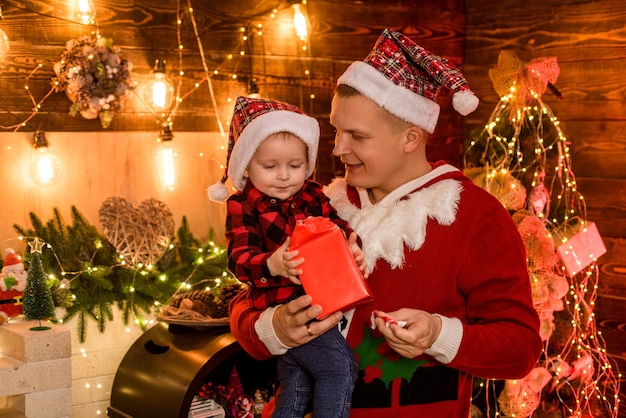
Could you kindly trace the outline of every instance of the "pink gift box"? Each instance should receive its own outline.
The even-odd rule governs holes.
[[[606,252],[606,248],[599,233],[595,223],[591,223],[583,224],[577,226],[575,234],[565,242],[558,245],[557,250],[566,272],[570,278],[595,261]]]

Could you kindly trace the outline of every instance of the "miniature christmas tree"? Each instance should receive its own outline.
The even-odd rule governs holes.
[[[41,325],[41,321],[54,317],[54,305],[51,293],[46,281],[45,273],[43,267],[39,254],[44,243],[36,237],[30,244],[32,257],[28,272],[26,286],[24,292],[24,302],[23,311],[25,319],[30,320],[39,320],[39,326],[32,327],[31,330],[46,330],[51,328]]]
[[[601,333],[597,330],[593,313],[598,286],[599,272],[596,260],[606,251],[594,223],[587,220],[585,202],[578,190],[571,164],[569,144],[557,118],[541,97],[547,89],[562,99],[555,85],[560,71],[556,57],[543,57],[524,63],[511,51],[501,51],[497,65],[488,73],[501,99],[483,129],[475,131],[466,147],[464,172],[477,184],[498,198],[511,213],[524,242],[534,305],[541,322],[540,334],[544,342],[544,352],[535,368],[524,379],[480,382],[487,416],[542,417],[601,416],[617,417],[619,404],[619,376],[607,355]],[[474,404],[483,404],[478,395]]]

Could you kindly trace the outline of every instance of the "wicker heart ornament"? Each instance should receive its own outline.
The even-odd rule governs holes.
[[[156,263],[167,250],[174,235],[175,225],[172,214],[166,205],[157,199],[151,198],[142,202],[136,207],[129,201],[121,197],[110,197],[103,202],[99,211],[99,219],[105,235],[114,246],[119,254],[129,263],[137,264],[142,263],[146,265]]]

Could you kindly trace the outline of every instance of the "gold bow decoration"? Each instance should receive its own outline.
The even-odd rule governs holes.
[[[531,417],[540,403],[540,392],[552,378],[551,373],[546,369],[542,367],[535,367],[524,379],[518,380],[505,380],[504,388],[497,400],[500,407],[500,413],[504,416]]]
[[[547,87],[556,92],[553,86],[559,76],[560,70],[556,57],[541,57],[533,59],[528,63],[521,61],[514,51],[504,50],[499,53],[497,66],[489,70],[489,76],[497,93],[502,97],[512,95],[511,99],[521,106],[529,104],[532,98],[541,96],[545,91]]]

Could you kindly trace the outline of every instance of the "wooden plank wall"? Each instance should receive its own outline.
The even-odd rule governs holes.
[[[183,71],[181,94],[189,93],[175,114],[174,131],[219,131],[218,116],[223,129],[227,130],[233,98],[246,92],[246,80],[252,77],[257,80],[262,95],[300,105],[307,112],[320,119],[323,134],[318,179],[324,182],[340,172],[330,154],[333,131],[327,122],[332,88],[337,77],[353,60],[365,58],[383,28],[390,27],[403,30],[417,40],[457,63],[462,61],[464,20],[461,0],[393,1],[310,1],[306,7],[311,25],[312,35],[305,51],[293,32],[291,3],[277,0],[191,1],[199,37],[195,36],[187,1],[166,0],[157,2],[147,1],[95,0],[99,33],[121,47],[124,57],[133,63],[133,78],[139,82],[138,93],[156,58],[165,59],[173,81],[180,67]],[[37,65],[42,66],[30,79],[29,88],[37,101],[49,90],[53,64],[58,60],[66,41],[96,29],[74,22],[70,0],[3,1],[4,20],[0,24],[11,40],[11,50],[0,62],[0,126],[9,126],[24,120],[32,113],[33,103],[24,90],[25,78]],[[43,104],[39,112],[22,130],[69,131],[102,131],[98,121],[72,117],[67,114],[70,103],[63,93],[54,93]],[[161,119],[150,113],[136,95],[132,93],[124,110],[115,115],[109,131],[156,130]],[[435,159],[452,154],[458,164],[461,144],[460,120],[454,112],[443,112],[442,122],[430,145]],[[202,44],[217,106],[213,106],[207,83],[202,81],[206,74],[199,49],[198,38]],[[180,36],[182,46],[182,65],[179,60],[176,23],[177,9],[181,15]],[[243,43],[240,28],[244,28],[249,40]],[[261,24],[262,36],[257,35]]]
[[[595,311],[599,330],[603,333],[608,351],[619,363],[622,373],[626,372],[626,323],[624,313],[626,302],[626,250],[623,243],[626,238],[626,95],[624,80],[626,69],[626,2],[607,0],[592,1],[582,0],[528,2],[517,0],[466,0],[466,30],[464,72],[472,87],[482,100],[479,109],[464,120],[464,134],[483,126],[499,99],[488,76],[488,69],[496,65],[499,52],[505,49],[514,50],[524,62],[543,56],[557,56],[561,73],[555,85],[563,95],[562,101],[547,92],[542,98],[561,120],[561,127],[570,142],[572,164],[580,190],[587,203],[588,220],[596,222],[608,251],[599,261],[601,272],[597,302]],[[621,391],[622,407],[619,416],[626,416],[624,405],[626,391],[622,380]]]
[[[115,114],[109,129],[103,129],[98,120],[88,120],[67,114],[71,103],[64,93],[52,93],[42,104],[38,112],[15,134],[9,126],[21,123],[31,116],[35,104],[49,91],[53,65],[58,61],[67,41],[95,30],[97,26],[83,26],[74,20],[71,0],[3,0],[0,26],[10,39],[10,52],[0,59],[0,128],[0,132],[15,136],[12,140],[0,141],[0,161],[4,162],[1,172],[26,191],[25,198],[17,204],[6,205],[0,223],[0,240],[15,238],[12,224],[28,225],[28,212],[33,211],[43,219],[49,219],[54,206],[69,220],[69,205],[75,205],[93,224],[98,225],[97,208],[112,192],[137,204],[149,197],[158,198],[171,208],[177,221],[186,214],[195,236],[203,237],[212,226],[218,240],[223,237],[224,206],[208,201],[204,189],[219,178],[217,165],[224,162],[225,138],[213,135],[221,129],[227,132],[233,101],[237,95],[246,93],[246,78],[255,77],[262,95],[298,105],[321,121],[322,135],[316,178],[324,184],[341,172],[341,167],[331,155],[334,132],[328,121],[331,95],[336,78],[352,61],[366,57],[382,29],[389,26],[400,29],[459,64],[463,58],[464,18],[459,0],[394,1],[311,0],[307,7],[312,33],[306,52],[295,36],[290,3],[278,0],[240,0],[218,1],[180,0],[94,0],[99,33],[121,48],[122,56],[133,63],[133,79],[138,82],[136,93],[128,96],[126,107]],[[174,146],[180,148],[178,163],[183,165],[175,191],[163,191],[155,176],[148,150],[158,135],[161,118],[150,113],[138,96],[156,58],[166,59],[169,75],[177,82],[179,68],[183,71],[181,94],[185,97],[173,118]],[[15,162],[25,160],[31,152],[28,142],[36,128],[47,132],[52,151],[64,160],[65,180],[51,189],[39,189],[26,179]],[[461,143],[461,119],[453,112],[445,112],[429,149],[436,159],[451,155],[459,162]],[[88,150],[107,150],[106,154],[120,156],[138,169],[135,175],[125,170],[117,170],[115,185],[93,176],[108,172],[119,163],[106,162],[104,155],[80,155]],[[215,106],[207,83],[200,43],[215,96]],[[199,141],[182,144],[190,137],[179,133],[198,133]],[[198,180],[187,184],[183,181],[194,169]],[[97,166],[85,173],[80,169],[92,161]],[[192,4],[198,39],[188,8]],[[242,26],[249,40],[242,42]],[[29,75],[28,86],[32,101],[24,87]],[[71,147],[73,141],[82,141],[81,146]],[[176,23],[177,11],[181,19],[180,27]]]
[[[572,143],[574,171],[588,205],[588,217],[597,223],[609,251],[601,260],[602,275],[596,314],[610,353],[626,367],[626,340],[623,313],[626,291],[625,241],[626,177],[625,91],[622,77],[626,69],[625,3],[611,0],[580,0],[529,2],[517,0],[309,0],[307,7],[313,33],[304,52],[290,25],[290,2],[273,0],[183,1],[168,0],[94,0],[101,35],[113,39],[134,66],[133,76],[141,85],[157,57],[167,60],[169,73],[175,77],[180,67],[184,72],[181,93],[188,93],[175,116],[173,130],[195,132],[227,130],[233,98],[246,92],[246,78],[256,78],[262,95],[297,104],[320,121],[323,130],[316,178],[325,183],[342,170],[331,155],[333,131],[327,120],[334,80],[352,61],[365,56],[384,27],[398,28],[427,48],[460,65],[481,101],[478,111],[462,121],[443,97],[440,123],[429,143],[428,153],[433,160],[442,158],[460,167],[464,135],[485,122],[498,100],[488,77],[488,69],[495,64],[500,49],[514,49],[524,61],[542,55],[557,56],[562,70],[557,85],[565,99],[550,102]],[[57,62],[67,40],[95,29],[74,22],[69,0],[6,0],[1,3],[4,17],[0,24],[11,40],[11,50],[0,62],[0,127],[22,122],[32,113],[33,104],[23,88],[27,74],[41,64],[30,80],[29,89],[37,101],[49,90],[53,63]],[[127,131],[158,131],[160,119],[146,110],[136,96],[130,95],[127,107],[116,115],[106,133],[96,121],[68,116],[69,100],[61,93],[52,94],[43,104],[38,113],[21,131],[46,130],[74,136],[78,132],[98,132],[116,137],[113,145],[123,147]],[[215,107],[204,78],[206,74],[188,7],[191,3],[215,97]],[[179,62],[176,17],[178,9],[181,15],[180,36],[184,48]],[[241,26],[249,36],[248,42],[241,42]],[[263,36],[256,34],[260,23]]]

